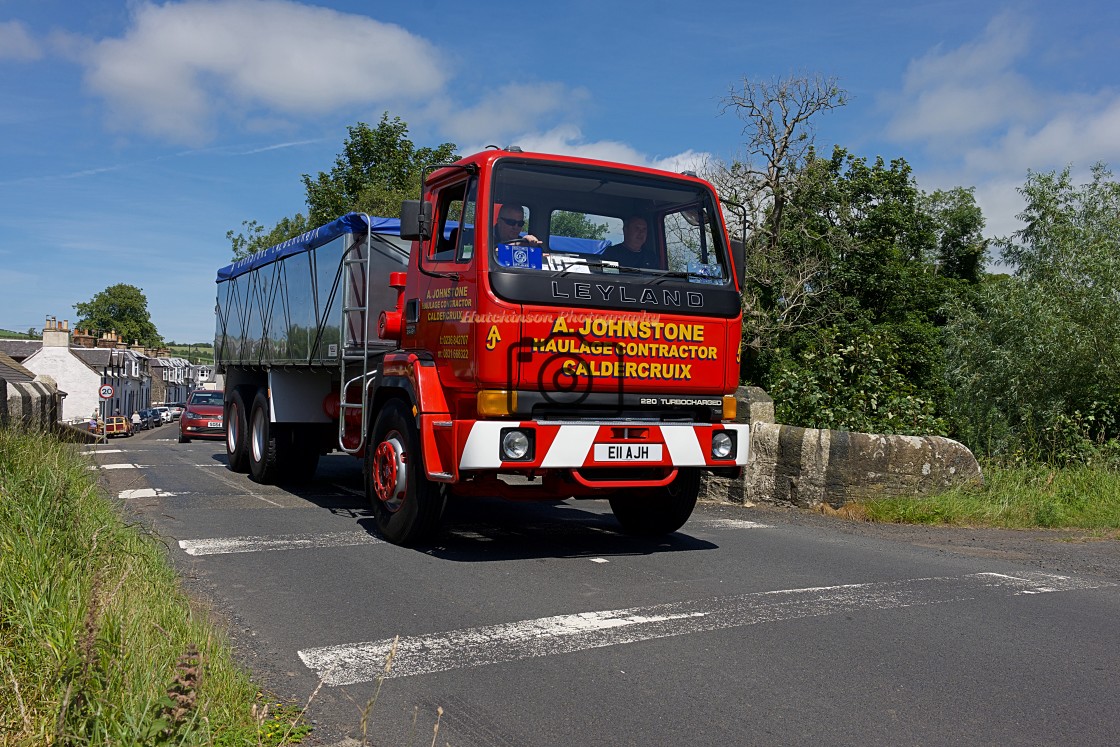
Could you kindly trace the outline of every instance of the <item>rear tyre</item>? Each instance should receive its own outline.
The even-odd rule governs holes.
[[[280,448],[277,437],[282,427],[270,422],[270,409],[267,393],[262,390],[257,393],[250,413],[248,439],[249,443],[248,454],[249,470],[252,480],[262,484],[273,484],[277,482],[280,474]]]
[[[682,468],[673,482],[666,486],[654,489],[652,493],[646,490],[630,490],[609,499],[611,509],[625,533],[637,536],[659,536],[675,532],[685,524],[693,511],[700,491],[700,471],[694,468]]]
[[[226,439],[226,445],[229,468],[235,472],[248,472],[248,420],[245,402],[241,390],[237,388],[226,402],[225,407]]]
[[[421,541],[432,534],[438,525],[446,500],[442,486],[427,479],[424,469],[417,427],[406,405],[400,400],[391,400],[385,404],[375,421],[365,453],[365,487],[379,531],[387,541],[400,545],[411,545]]]

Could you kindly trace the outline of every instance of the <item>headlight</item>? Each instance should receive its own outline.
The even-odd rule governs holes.
[[[500,439],[501,457],[503,461],[524,461],[532,459],[532,440],[528,434],[520,429],[511,428],[502,430]]]
[[[719,431],[712,436],[711,454],[714,459],[727,459],[733,457],[735,453],[735,440],[730,432],[724,431]]]

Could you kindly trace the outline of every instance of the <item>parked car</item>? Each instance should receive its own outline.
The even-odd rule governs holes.
[[[186,406],[186,403],[169,403],[167,406],[171,413],[173,419],[179,419],[181,416]]]
[[[165,406],[157,406],[152,409],[158,413],[163,423],[171,423],[173,419],[169,408]]]
[[[156,427],[162,426],[163,422],[162,418],[158,412],[150,408],[139,410],[143,430],[149,430]]]
[[[121,416],[110,416],[106,418],[104,426],[104,434],[108,437],[120,436],[129,438],[132,434],[132,425],[128,418]]]
[[[218,391],[200,390],[190,394],[183,412],[179,419],[179,443],[188,443],[194,438],[225,439],[223,392]]]

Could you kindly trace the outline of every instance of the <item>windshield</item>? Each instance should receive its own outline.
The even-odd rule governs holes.
[[[223,406],[223,393],[216,391],[212,392],[196,392],[191,395],[190,404],[197,405],[202,405]]]
[[[635,278],[658,277],[694,284],[725,285],[729,283],[727,252],[713,195],[701,185],[661,177],[630,174],[603,169],[536,165],[529,163],[503,163],[496,168],[491,190],[493,222],[490,239],[492,268],[528,270],[554,274],[597,273]]]

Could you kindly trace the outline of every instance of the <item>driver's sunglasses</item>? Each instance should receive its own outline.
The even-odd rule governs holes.
[[[523,228],[525,224],[525,220],[507,219],[509,218],[500,217],[499,219],[504,223],[512,227]]]

